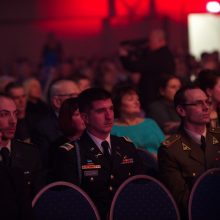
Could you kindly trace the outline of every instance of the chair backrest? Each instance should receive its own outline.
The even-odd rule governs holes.
[[[220,168],[214,168],[208,170],[201,175],[197,180],[194,185],[191,192],[189,200],[188,212],[190,220],[197,220],[210,219],[215,220],[220,219]]]
[[[36,220],[67,220],[71,219],[78,220],[100,220],[99,214],[94,204],[88,195],[81,189],[77,186],[71,183],[60,181],[49,184],[39,191],[39,193],[35,197],[32,202],[32,206],[35,212]]]
[[[149,175],[149,170],[151,169],[154,173],[158,172],[158,164],[157,160],[151,153],[144,149],[138,148],[137,149],[138,154],[141,159],[143,163],[144,169],[146,171],[145,174]]]
[[[145,175],[136,175],[128,179],[120,186],[115,195],[112,202],[110,210],[110,220],[120,220],[124,219],[129,220],[133,220],[137,219],[144,220],[179,220],[180,218],[179,212],[176,204],[173,198],[170,193],[163,184],[156,179],[152,177]]]

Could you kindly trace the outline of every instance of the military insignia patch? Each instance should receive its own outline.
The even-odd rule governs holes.
[[[98,176],[98,170],[87,170],[85,171],[84,172],[84,176],[90,177],[93,176]]]
[[[101,169],[101,165],[91,164],[86,164],[88,165],[83,165],[82,168],[82,170],[93,169]]]
[[[180,139],[180,135],[173,135],[168,138],[163,142],[162,141],[162,145],[168,148],[170,146],[178,140]]]
[[[74,145],[69,143],[65,143],[65,144],[60,146],[60,148],[64,148],[65,150],[69,151],[74,148]]]
[[[183,151],[190,151],[192,149],[190,147],[183,143],[182,142]]]
[[[214,136],[212,140],[213,144],[215,144],[219,143],[219,142]]]
[[[94,156],[97,158],[103,155],[104,154],[99,153]]]
[[[133,159],[134,158],[127,158],[127,157],[126,155],[123,159],[121,164],[132,164],[134,162]]]

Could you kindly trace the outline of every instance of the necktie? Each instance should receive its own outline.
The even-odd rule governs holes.
[[[103,153],[106,158],[110,158],[110,152],[109,154],[110,147],[108,142],[107,141],[103,141],[101,144],[101,145],[103,149]]]
[[[206,141],[204,136],[202,134],[201,139],[201,148],[204,152],[205,151],[206,145]]]
[[[10,155],[9,149],[6,147],[4,147],[2,148],[0,153],[1,153],[3,159],[3,163],[7,166],[9,165]]]

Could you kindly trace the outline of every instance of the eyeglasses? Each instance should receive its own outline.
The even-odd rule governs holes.
[[[198,100],[193,103],[184,103],[181,105],[189,106],[204,107],[208,106],[209,108],[212,104],[213,103],[209,100]]]

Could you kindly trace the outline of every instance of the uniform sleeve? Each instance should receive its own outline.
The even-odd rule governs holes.
[[[185,212],[187,209],[188,200],[189,196],[189,190],[188,185],[183,177],[182,177],[180,168],[179,167],[177,162],[173,156],[168,148],[162,146],[159,150],[158,155],[159,171],[161,180],[170,191],[174,197],[177,203],[181,210],[181,211]]]
[[[79,183],[78,171],[77,166],[77,159],[76,152],[75,148],[68,151],[66,149],[62,148],[59,147],[54,154],[53,158],[52,159],[52,166],[50,178],[50,182],[57,181],[65,181],[73,183],[78,185]]]

